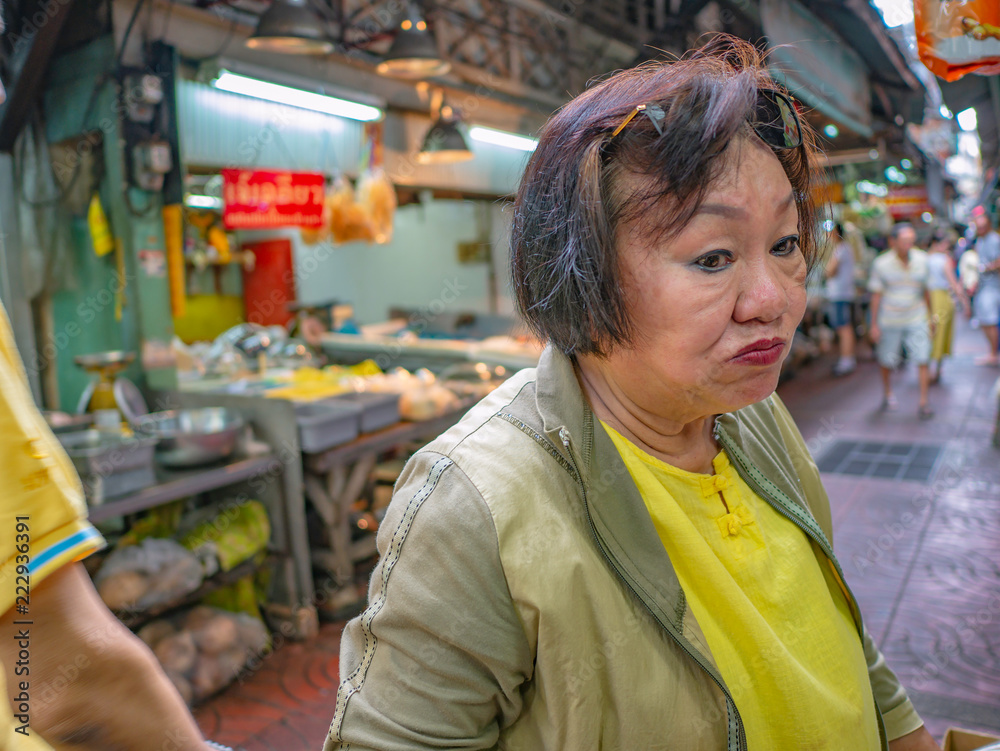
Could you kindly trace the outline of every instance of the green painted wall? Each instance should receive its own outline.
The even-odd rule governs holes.
[[[89,378],[72,360],[77,355],[124,348],[123,322],[115,320],[115,296],[122,289],[121,278],[117,272],[113,254],[98,259],[92,251],[86,220],[74,217],[71,225],[72,258],[75,268],[74,287],[54,294],[52,300],[55,335],[49,346],[43,347],[42,356],[49,356],[55,348],[58,361],[57,373],[61,408],[65,410],[73,410]],[[128,298],[133,291],[129,288],[127,273],[123,292]],[[133,365],[132,375],[139,373]]]
[[[120,349],[136,353],[138,359],[150,343],[168,345],[173,336],[167,276],[149,276],[138,262],[140,250],[164,251],[160,195],[128,188],[132,211],[125,200],[124,155],[116,86],[110,78],[115,52],[112,39],[105,37],[53,61],[44,101],[46,136],[51,144],[86,135],[77,150],[87,150],[93,143],[103,143],[103,178],[100,185],[101,199],[115,238],[121,242],[124,258],[124,302],[120,320],[116,319],[114,296],[122,288],[114,253],[99,258],[93,253],[85,216],[71,218],[72,252],[75,280],[53,295],[54,337],[48,350],[55,350],[61,408],[72,409],[88,379],[72,362],[75,354]],[[151,388],[166,389],[176,386],[176,371],[172,368],[142,371],[137,361],[126,373],[139,383],[144,379]],[[72,155],[62,168],[74,166]]]

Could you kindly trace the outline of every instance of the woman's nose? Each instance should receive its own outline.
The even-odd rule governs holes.
[[[789,298],[786,286],[789,281],[769,256],[767,260],[745,264],[741,288],[734,315],[737,321],[746,322],[756,319],[766,322],[774,321],[787,311],[789,304]]]

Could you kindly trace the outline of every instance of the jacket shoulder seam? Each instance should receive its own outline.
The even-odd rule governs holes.
[[[495,412],[488,415],[477,425],[469,430],[457,440],[455,444],[441,454],[449,455],[469,438],[489,423],[501,412],[505,411],[521,394],[529,385],[537,382],[533,379],[524,383],[518,391],[508,401],[505,405]]]

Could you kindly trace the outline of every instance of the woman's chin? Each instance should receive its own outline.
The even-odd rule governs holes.
[[[776,390],[780,376],[780,365],[776,364],[773,369],[769,369],[765,372],[758,373],[731,384],[723,400],[726,405],[725,412],[732,412],[762,401],[771,395]]]

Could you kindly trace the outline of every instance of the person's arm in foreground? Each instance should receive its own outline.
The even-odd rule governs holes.
[[[81,563],[65,565],[31,589],[29,638],[30,644],[30,732],[41,736],[56,749],[116,751],[182,751],[206,748],[192,716],[149,649],[116,618],[102,602]],[[0,659],[5,669],[8,694],[16,698],[20,679],[15,673],[19,648],[16,636],[24,626],[13,623],[24,618],[11,609],[0,618]]]

